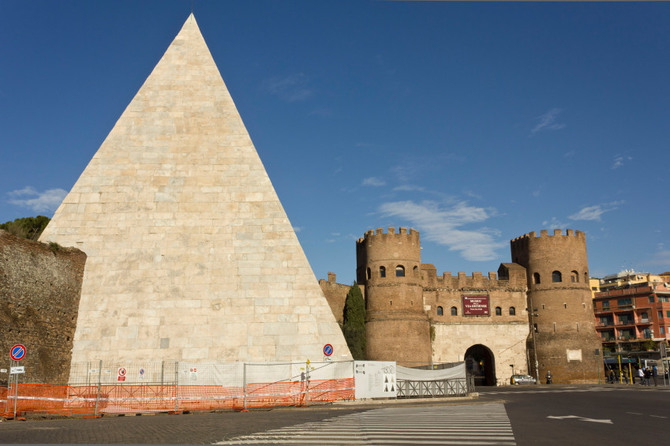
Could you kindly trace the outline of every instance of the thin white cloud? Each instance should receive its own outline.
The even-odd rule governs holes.
[[[574,220],[596,221],[600,221],[603,214],[617,209],[624,202],[620,201],[619,202],[605,203],[591,206],[587,206],[581,209],[576,213],[568,217],[569,219]]]
[[[627,156],[616,156],[613,161],[611,168],[613,170],[617,169],[624,166],[625,162],[630,161],[634,158]]]
[[[535,127],[531,131],[531,136],[541,131],[552,130],[558,130],[564,128],[565,124],[557,122],[557,117],[563,111],[558,108],[554,108],[540,116],[536,118],[538,122]]]
[[[491,216],[493,211],[478,207],[471,206],[464,202],[460,202],[444,207],[435,202],[425,201],[418,203],[411,201],[386,202],[379,207],[379,212],[386,217],[398,217],[408,221],[422,232],[424,239],[441,245],[448,246],[451,251],[460,251],[462,257],[470,261],[489,261],[498,258],[496,250],[507,244],[494,240],[499,232],[489,228],[481,228],[472,230],[462,229],[465,225],[484,222]]]
[[[370,186],[377,187],[384,186],[387,184],[384,180],[377,177],[368,177],[363,180],[362,185],[366,186]]]
[[[306,100],[313,95],[313,91],[309,86],[306,76],[302,73],[294,74],[282,78],[274,77],[267,79],[262,82],[262,89],[288,102],[293,102]]]
[[[35,212],[54,212],[65,198],[67,191],[60,189],[51,189],[41,192],[29,186],[22,189],[9,192],[8,194],[10,198],[8,202],[15,205],[29,208]]]
[[[546,220],[542,222],[542,226],[543,228],[547,228],[548,230],[553,229],[567,229],[569,225],[569,224],[559,221],[556,217],[552,217],[551,220]]]
[[[423,187],[414,185],[406,184],[405,185],[401,185],[393,188],[393,191],[407,191],[411,192],[416,191],[422,191],[426,190]]]

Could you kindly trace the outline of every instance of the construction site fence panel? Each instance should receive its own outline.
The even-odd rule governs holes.
[[[73,364],[69,385],[60,385],[23,383],[10,380],[8,387],[0,387],[0,408],[4,408],[5,418],[21,413],[34,412],[67,415],[99,416],[103,414],[118,413],[178,412],[198,410],[234,409],[239,410],[261,407],[286,406],[305,406],[311,403],[354,399],[353,362],[233,363],[194,363],[177,361],[105,363],[99,361]]]

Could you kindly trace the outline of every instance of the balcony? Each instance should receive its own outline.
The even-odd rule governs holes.
[[[636,341],[638,337],[634,336],[621,335],[617,337],[617,340],[621,341],[628,342]]]

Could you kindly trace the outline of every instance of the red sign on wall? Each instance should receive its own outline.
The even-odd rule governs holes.
[[[466,316],[490,316],[489,305],[489,297],[485,295],[481,295],[479,296],[463,296],[463,314]]]

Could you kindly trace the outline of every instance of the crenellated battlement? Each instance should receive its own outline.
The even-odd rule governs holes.
[[[365,232],[364,236],[358,239],[357,243],[360,244],[368,240],[373,241],[392,241],[396,243],[404,238],[417,243],[419,239],[419,232],[413,228],[399,227],[397,233],[395,227],[388,227],[388,230],[385,234],[383,228],[372,229]]]
[[[526,281],[525,270],[518,272],[514,271],[508,272],[507,277],[498,277],[498,273],[494,272],[488,272],[487,276],[480,272],[474,272],[469,276],[464,272],[458,272],[456,276],[449,272],[445,272],[439,277],[435,267],[430,264],[424,264],[421,266],[422,278],[425,287],[433,288],[456,289],[483,289],[487,290],[500,289],[508,289],[511,287],[523,287]]]
[[[510,243],[514,244],[518,242],[526,242],[530,240],[537,239],[547,238],[562,237],[574,237],[585,240],[585,233],[579,230],[567,229],[564,236],[562,229],[554,229],[552,235],[549,235],[549,230],[541,230],[538,237],[536,232],[532,231],[516,238],[512,239]]]

